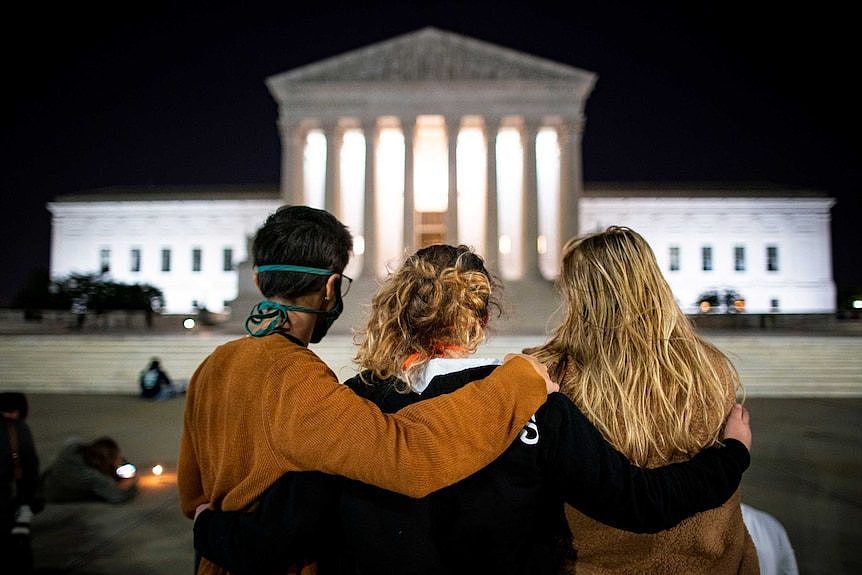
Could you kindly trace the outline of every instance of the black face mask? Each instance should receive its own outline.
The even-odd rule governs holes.
[[[315,326],[310,338],[310,343],[319,343],[325,336],[332,325],[342,313],[344,308],[343,302],[340,291],[336,290],[336,302],[332,309],[323,311],[315,312],[319,315],[316,320]]]

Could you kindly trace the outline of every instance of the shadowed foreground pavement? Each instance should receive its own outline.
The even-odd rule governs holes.
[[[37,573],[156,575],[187,575],[193,572],[192,522],[179,513],[175,474],[184,398],[152,403],[127,395],[30,394],[30,421],[44,469],[53,459],[67,437],[74,436],[89,440],[101,435],[111,435],[119,442],[126,456],[142,470],[141,493],[133,502],[116,506],[100,503],[50,504],[33,522],[33,543]],[[743,479],[744,501],[775,515],[786,527],[803,574],[862,573],[862,398],[752,398],[746,402],[752,413],[754,434],[753,464]],[[168,471],[158,480],[148,470],[156,463],[164,465]]]

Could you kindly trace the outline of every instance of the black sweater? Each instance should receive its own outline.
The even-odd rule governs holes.
[[[421,499],[414,499],[360,483],[315,473],[288,473],[268,490],[255,513],[205,512],[195,524],[195,546],[199,553],[238,574],[275,572],[300,559],[320,561],[320,572],[375,574],[557,573],[564,555],[571,550],[570,535],[563,511],[563,503],[569,503],[586,514],[609,525],[637,532],[654,532],[671,527],[691,515],[721,505],[736,490],[749,461],[748,451],[739,441],[727,440],[724,448],[707,449],[688,461],[653,469],[637,468],[615,450],[567,397],[555,392],[525,427],[518,439],[493,463],[464,480]],[[470,382],[487,376],[495,366],[482,366],[435,377],[421,395],[396,393],[393,381],[364,383],[358,376],[346,382],[357,393],[375,402],[385,412],[395,412],[407,405],[454,390]]]

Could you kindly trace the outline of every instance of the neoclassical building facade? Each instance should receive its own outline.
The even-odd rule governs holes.
[[[49,205],[53,218],[51,273],[55,278],[72,273],[104,272],[119,281],[149,283],[164,289],[169,312],[184,313],[197,306],[220,312],[250,286],[236,266],[247,259],[248,239],[269,212],[284,203],[301,203],[329,209],[348,225],[355,237],[355,255],[348,271],[369,294],[378,279],[416,247],[439,241],[470,244],[486,257],[516,298],[530,293],[548,299],[563,243],[572,236],[614,225],[629,225],[649,240],[682,307],[693,311],[699,295],[710,290],[735,290],[751,312],[823,313],[835,310],[828,223],[832,200],[815,192],[740,184],[734,186],[606,184],[583,185],[581,144],[586,104],[597,78],[595,74],[440,30],[428,28],[267,78],[266,83],[277,104],[282,153],[280,189],[124,189],[60,197]]]
[[[342,217],[359,233],[362,267],[382,273],[385,262],[407,250],[436,241],[470,243],[500,266],[508,280],[539,275],[541,253],[554,262],[561,239],[575,235],[578,225],[578,199],[582,194],[581,145],[585,105],[596,79],[595,74],[430,28],[268,78],[266,82],[279,107],[278,123],[282,142],[282,193],[289,202],[319,204]],[[308,155],[317,148],[323,161],[316,165]]]

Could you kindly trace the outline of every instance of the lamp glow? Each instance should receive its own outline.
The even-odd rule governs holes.
[[[121,478],[130,478],[135,476],[136,470],[135,465],[128,463],[119,466],[116,470],[116,475]]]
[[[156,465],[152,467],[152,471],[153,475],[157,476],[161,476],[164,470],[163,466],[159,464]]]

